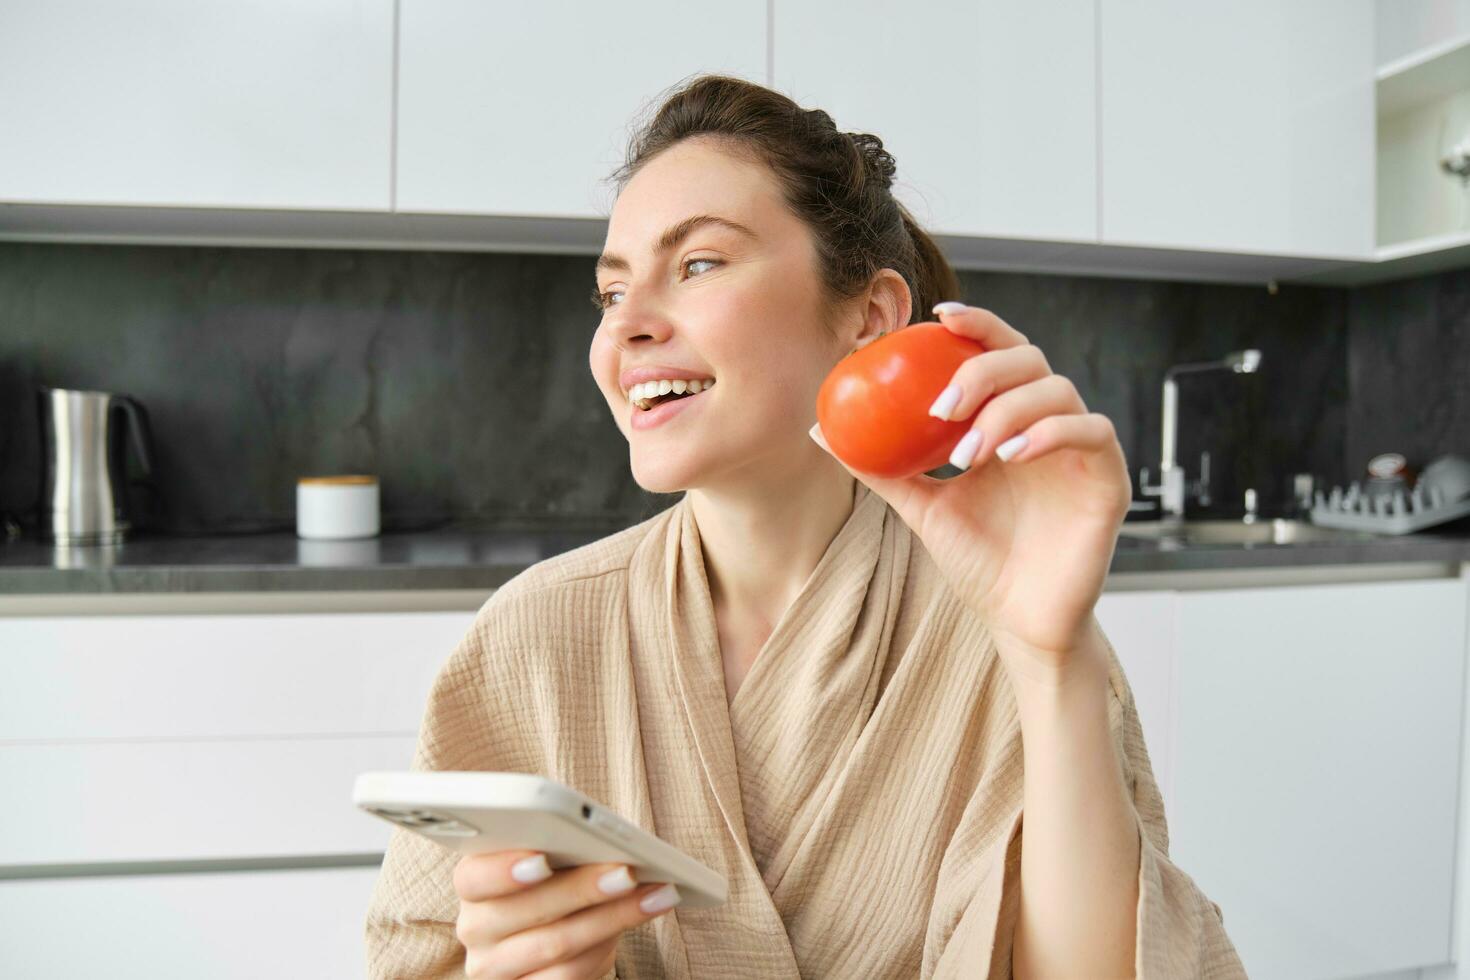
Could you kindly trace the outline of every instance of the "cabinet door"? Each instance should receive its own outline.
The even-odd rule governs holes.
[[[0,878],[23,876],[57,866],[89,866],[118,863],[154,867],[177,861],[262,859],[300,860],[322,855],[357,856],[383,852],[392,826],[358,809],[351,800],[354,779],[364,771],[409,769],[417,740],[411,735],[189,740],[154,740],[0,745],[0,782],[9,797],[28,804],[0,809]]]
[[[1252,978],[1321,978],[1354,976],[1448,961],[1466,635],[1464,583],[1456,580],[1287,587],[1187,593],[1179,595],[1178,710],[1171,856],[1222,909],[1226,926]]]
[[[1097,604],[1096,616],[1117,655],[1134,696],[1152,769],[1165,804],[1166,815],[1172,814],[1174,695],[1173,689],[1177,643],[1175,635],[1176,593],[1169,591],[1144,591],[1140,592],[1103,593]]]
[[[14,978],[105,977],[129,980],[194,977],[215,980],[253,980],[290,977],[343,978],[366,976],[363,925],[379,867],[365,867],[277,871],[145,875],[0,882],[0,917],[4,922],[5,941],[0,944],[0,975]]]
[[[1374,243],[1374,10],[1369,0],[1238,0],[1229,4],[1201,0],[1100,0],[1102,240],[1106,243],[1356,258],[1370,258]]]
[[[1093,241],[1096,237],[1095,9],[1092,0],[1039,0],[1022,4],[990,0],[926,0],[905,4],[901,14],[883,0],[857,0],[843,5],[839,16],[829,5],[775,0],[773,84],[802,105],[827,110],[842,130],[875,133],[897,160],[894,192],[928,230],[947,234]]]
[[[621,162],[638,114],[687,76],[708,71],[766,80],[766,5],[758,0],[692,6],[667,0],[638,0],[612,8],[554,3],[509,3],[502,0],[400,0],[397,207],[399,211],[583,217],[605,216],[612,204],[611,188],[602,182]]]
[[[431,682],[473,624],[476,612],[327,613],[0,617],[0,651],[5,651],[7,676],[0,688],[0,744],[41,740],[63,742],[126,739],[168,739],[405,734],[417,732]]]
[[[387,210],[390,200],[393,0],[256,0],[248,5],[220,0],[143,0],[114,4],[69,0],[9,0],[0,7],[0,133],[5,134],[0,160],[0,200],[14,202],[268,208]]]
[[[0,785],[36,805],[0,810],[0,878],[34,866],[373,853],[386,846],[389,826],[356,810],[350,803],[352,780],[363,770],[408,768],[432,683],[474,622],[475,612],[433,612],[162,615],[0,618],[0,647],[9,671],[0,690]]]

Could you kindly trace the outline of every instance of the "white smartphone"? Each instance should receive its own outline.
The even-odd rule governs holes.
[[[623,863],[631,867],[638,881],[675,883],[682,896],[681,907],[702,908],[721,904],[727,899],[727,883],[723,876],[568,786],[534,774],[472,771],[372,771],[356,776],[352,802],[365,811],[422,835],[454,851],[467,854],[522,849],[544,852],[552,869],[595,863]]]

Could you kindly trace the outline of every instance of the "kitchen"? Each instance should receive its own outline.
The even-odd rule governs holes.
[[[833,113],[839,127],[879,134],[898,162],[894,193],[937,238],[971,302],[1013,323],[1117,430],[1134,493],[1096,612],[1127,673],[1168,820],[1168,854],[1213,901],[1250,977],[1470,977],[1470,754],[1464,751],[1470,608],[1470,490],[1459,462],[1470,453],[1470,6],[1465,0],[919,3],[898,20],[881,4],[746,3],[699,10],[642,1],[610,18],[594,8],[391,0],[252,5],[10,0],[0,23],[0,649],[12,665],[0,695],[0,769],[11,788],[0,873],[5,976],[363,976],[363,922],[392,829],[352,805],[357,773],[410,768],[431,685],[489,597],[526,568],[655,517],[674,499],[642,488],[587,363],[599,319],[587,302],[631,125],[674,84],[700,71],[737,75]]]

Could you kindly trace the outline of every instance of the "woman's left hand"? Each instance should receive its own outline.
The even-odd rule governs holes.
[[[1045,684],[1060,683],[1083,650],[1095,651],[1093,612],[1109,567],[1119,529],[1132,494],[1123,452],[1109,418],[1088,410],[1071,381],[1052,372],[1042,352],[992,312],[974,307],[943,303],[934,310],[947,330],[978,341],[986,350],[962,363],[951,380],[962,394],[947,418],[966,419],[978,409],[968,439],[981,432],[980,446],[966,472],[945,480],[922,474],[905,479],[888,479],[845,468],[887,501],[918,536],[957,595],[987,622],[1008,669]],[[812,437],[830,451],[814,425]]]

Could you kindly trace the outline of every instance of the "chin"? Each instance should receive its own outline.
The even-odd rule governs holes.
[[[694,474],[687,467],[671,461],[644,461],[641,466],[635,454],[630,460],[632,474],[637,484],[646,492],[658,494],[669,494],[678,493],[688,489],[694,484]]]

